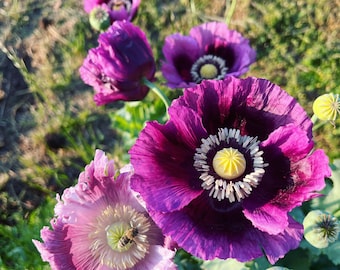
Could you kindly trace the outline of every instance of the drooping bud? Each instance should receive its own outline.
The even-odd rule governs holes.
[[[340,99],[339,94],[335,94],[329,93],[330,94],[325,94],[320,96],[314,101],[313,106],[313,111],[316,116],[321,120],[330,121],[335,121],[336,118],[339,113],[340,115]]]

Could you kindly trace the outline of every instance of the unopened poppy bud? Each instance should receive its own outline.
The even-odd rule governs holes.
[[[339,113],[340,115],[340,99],[339,94],[335,94],[329,93],[330,94],[325,94],[320,96],[314,101],[313,106],[313,111],[316,116],[321,120],[331,121],[335,121],[336,118]]]

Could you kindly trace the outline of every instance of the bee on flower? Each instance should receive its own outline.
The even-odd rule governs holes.
[[[43,241],[33,240],[34,244],[40,253],[43,260],[48,262],[53,270],[59,269],[104,270],[121,270],[128,269],[132,270],[149,269],[176,269],[172,259],[175,253],[166,247],[164,236],[148,214],[139,195],[131,190],[129,185],[131,176],[133,172],[132,166],[125,166],[116,178],[113,161],[108,159],[103,151],[97,150],[93,161],[85,167],[85,171],[80,174],[78,182],[74,187],[67,188],[61,196],[57,196],[57,204],[55,208],[55,217],[51,221],[52,229],[45,227],[41,230],[41,237]]]

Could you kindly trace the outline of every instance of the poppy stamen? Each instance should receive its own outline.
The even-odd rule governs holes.
[[[220,80],[224,78],[227,73],[228,69],[225,60],[217,56],[212,55],[208,54],[210,55],[205,55],[201,57],[192,65],[191,72],[190,72],[193,79],[196,83],[200,83],[202,80],[207,79],[211,79]]]
[[[245,136],[240,135],[240,130],[235,129],[221,128],[216,135],[211,135],[205,139],[202,139],[202,143],[200,147],[196,149],[194,157],[194,166],[198,172],[202,172],[199,178],[202,182],[201,187],[209,191],[209,196],[215,198],[219,201],[227,199],[231,202],[240,201],[251,194],[252,189],[258,186],[265,172],[264,168],[269,165],[265,162],[262,156],[263,152],[259,147],[260,141],[257,140],[257,137]],[[209,160],[210,153],[213,153],[213,160]]]

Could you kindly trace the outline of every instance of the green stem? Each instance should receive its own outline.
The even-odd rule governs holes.
[[[227,25],[229,25],[231,21],[231,19],[235,10],[236,6],[237,0],[232,0],[231,4],[226,14],[226,19],[225,21]]]
[[[314,113],[311,118],[311,120],[313,124],[314,126],[315,124],[316,123],[318,119],[316,115]]]
[[[338,219],[340,218],[340,209],[339,210],[335,210],[337,211],[332,215]]]
[[[324,126],[327,122],[328,121],[325,121],[321,122],[317,123],[319,124],[313,125],[313,126],[312,130],[315,131],[319,129],[320,127]]]
[[[190,8],[192,13],[195,14],[196,14],[196,8],[194,0],[190,0]]]
[[[317,116],[314,113],[311,118],[312,124],[313,122],[313,126],[312,130],[315,131],[324,125],[327,121],[317,121],[319,120]]]
[[[163,102],[165,106],[166,110],[167,111],[170,105],[170,101],[166,95],[165,95],[161,89],[160,89],[153,83],[146,78],[144,77],[142,80],[143,84],[150,88]]]

